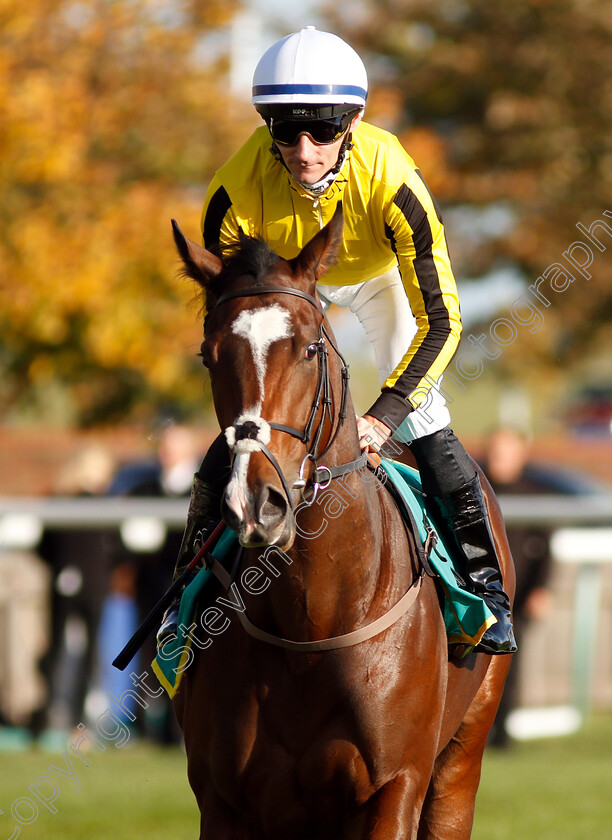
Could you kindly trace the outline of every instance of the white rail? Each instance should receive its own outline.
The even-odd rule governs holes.
[[[57,528],[117,528],[128,518],[143,517],[158,518],[170,528],[183,527],[188,506],[188,499],[117,497],[65,498],[0,497],[0,523],[7,517],[35,517],[42,525]],[[500,502],[507,524],[539,524],[557,527],[575,525],[612,525],[612,493],[606,494],[580,495],[499,496]]]
[[[601,606],[601,572],[603,564],[612,562],[612,493],[587,495],[499,496],[507,525],[539,525],[553,529],[552,551],[558,562],[576,564],[579,568],[574,601],[574,637],[571,655],[573,705],[583,716],[591,708],[596,638]],[[167,530],[182,530],[186,519],[188,499],[114,497],[78,498],[14,498],[0,497],[0,551],[15,549],[35,549],[45,528],[62,529],[117,529],[128,549],[147,553],[156,551],[163,543]]]

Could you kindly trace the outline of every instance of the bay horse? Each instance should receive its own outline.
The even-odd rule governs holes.
[[[200,840],[466,840],[470,837],[484,745],[496,712],[511,657],[471,653],[461,659],[450,658],[435,580],[420,573],[415,545],[390,495],[375,481],[365,479],[345,365],[316,292],[316,284],[333,261],[343,228],[341,211],[290,261],[278,257],[262,241],[243,236],[237,253],[224,260],[185,238],[174,222],[174,236],[187,275],[203,286],[206,311],[203,359],[209,370],[215,409],[234,459],[222,509],[225,520],[238,534],[243,550],[236,580],[254,584],[242,587],[237,616],[206,650],[198,650],[173,701],[184,736],[190,782],[201,813]],[[506,584],[512,596],[513,574],[501,513],[488,483],[482,478]],[[347,501],[339,516],[321,504],[324,491]],[[277,550],[277,563],[257,567],[265,545]],[[390,623],[389,614],[412,591],[411,603]]]

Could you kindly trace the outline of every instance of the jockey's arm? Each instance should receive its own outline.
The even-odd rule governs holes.
[[[248,221],[237,217],[235,208],[225,188],[215,174],[210,184],[206,194],[201,217],[201,226],[204,247],[208,248],[217,244],[223,248],[238,242],[240,229],[247,235],[254,235],[254,231],[250,229]]]
[[[397,255],[402,282],[417,324],[417,330],[401,361],[383,384],[380,396],[366,414],[376,420],[375,425],[396,428],[427,396],[431,388],[443,373],[457,347],[461,332],[461,321],[457,289],[450,262],[443,226],[429,191],[417,170],[413,170],[408,182],[400,187],[387,207],[385,220],[393,248]]]

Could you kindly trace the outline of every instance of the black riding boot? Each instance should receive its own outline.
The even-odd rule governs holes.
[[[191,561],[221,519],[220,508],[222,488],[208,484],[195,473],[186,525],[172,580],[174,581]],[[167,609],[157,634],[157,643],[159,648],[171,635],[176,635],[180,597],[177,597]]]
[[[502,578],[480,481],[477,476],[462,487],[435,499],[438,508],[459,549],[463,567],[457,571],[465,578],[469,589],[483,599],[497,620],[485,633],[477,647],[477,651],[493,654],[513,653],[517,648],[512,627],[511,610],[508,597],[504,590]]]
[[[440,521],[436,523],[455,543],[458,549],[459,573],[470,591],[482,597],[497,621],[485,633],[475,650],[490,654],[513,653],[517,648],[512,628],[509,598],[503,589],[503,582],[480,481],[473,464],[462,445],[450,429],[446,428],[413,442],[410,446],[416,459],[425,492],[434,502]]]

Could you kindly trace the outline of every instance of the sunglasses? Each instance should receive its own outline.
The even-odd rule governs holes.
[[[340,139],[346,132],[355,114],[353,111],[328,119],[306,120],[290,120],[270,118],[268,125],[273,140],[280,145],[292,146],[296,144],[302,134],[306,134],[315,145],[329,145]]]

